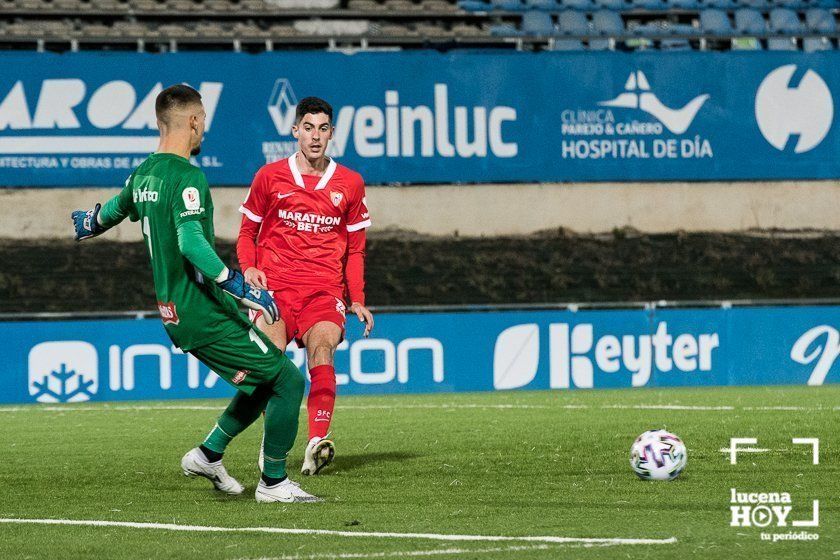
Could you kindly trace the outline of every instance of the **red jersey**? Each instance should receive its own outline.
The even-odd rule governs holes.
[[[331,160],[323,176],[302,175],[297,166],[295,153],[288,158],[264,166],[257,172],[245,201],[239,210],[251,220],[259,224],[255,266],[265,273],[269,289],[311,287],[319,289],[334,289],[341,293],[344,289],[344,264],[347,252],[348,233],[362,230],[372,225],[366,205],[364,183],[361,175]]]

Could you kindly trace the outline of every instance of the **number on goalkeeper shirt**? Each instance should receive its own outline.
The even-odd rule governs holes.
[[[149,249],[150,259],[153,259],[153,254],[150,225],[148,215],[143,217],[142,231],[147,241]]]

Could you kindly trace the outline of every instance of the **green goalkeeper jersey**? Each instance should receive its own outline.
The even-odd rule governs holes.
[[[133,221],[140,221],[143,235],[150,257],[158,306],[165,329],[176,346],[186,351],[217,341],[249,324],[246,318],[239,313],[236,301],[219,288],[213,278],[207,278],[184,257],[179,247],[178,228],[191,221],[199,222],[202,231],[210,247],[214,247],[213,205],[208,184],[202,171],[184,158],[174,154],[158,153],[152,155],[131,174],[120,194],[104,206],[100,215],[101,224],[109,228],[128,216]]]

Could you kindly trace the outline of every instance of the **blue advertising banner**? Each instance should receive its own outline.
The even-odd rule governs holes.
[[[346,54],[318,52],[134,54],[126,53],[1,53],[4,71],[0,77],[0,186],[122,186],[129,172],[157,147],[154,100],[163,87],[185,81],[201,91],[207,114],[207,134],[202,153],[194,159],[213,185],[248,185],[259,167],[296,151],[292,128],[297,100],[312,95],[325,98],[335,107],[332,155],[342,163],[361,172],[369,184],[393,183],[574,181],[815,179],[840,177],[840,135],[835,124],[834,102],[840,92],[840,53],[700,53],[581,53],[451,52],[415,51],[411,52]]]
[[[840,372],[834,364],[840,354],[840,307],[741,307],[729,309],[686,309],[429,313],[380,313],[373,337],[364,339],[357,321],[349,321],[348,337],[335,356],[340,394],[422,393],[530,389],[562,390],[612,388],[796,384],[818,385],[840,382]],[[0,323],[0,361],[5,364],[0,381],[0,403],[41,403],[221,397],[232,395],[234,390],[197,360],[173,347],[158,320],[122,320]],[[289,351],[290,358],[305,371],[305,353],[293,347]]]

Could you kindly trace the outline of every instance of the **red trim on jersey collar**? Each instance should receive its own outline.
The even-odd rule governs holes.
[[[330,161],[323,175],[320,179],[314,190],[320,190],[325,188],[335,172],[337,165],[336,161],[330,157]],[[305,189],[305,185],[303,179],[296,162],[296,157],[299,152],[296,152],[288,158],[288,163],[296,185]]]

